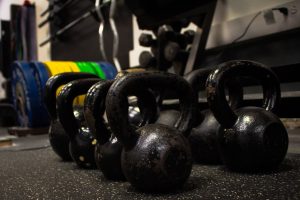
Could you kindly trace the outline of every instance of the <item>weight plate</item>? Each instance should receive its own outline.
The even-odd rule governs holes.
[[[80,72],[80,70],[76,64],[75,62],[68,62],[68,64],[70,67],[73,73],[74,72]]]
[[[44,64],[39,62],[30,62],[29,64],[33,69],[33,76],[35,79],[38,88],[39,96],[38,94],[39,100],[39,115],[40,123],[39,123],[41,127],[49,126],[50,122],[50,120],[46,107],[44,103],[44,92],[47,80],[48,80],[49,76],[49,75]]]
[[[85,72],[89,73],[96,74],[96,73],[93,68],[93,67],[90,66],[85,63],[87,62],[76,62],[76,63],[79,68],[81,72]]]
[[[105,68],[107,67],[101,67],[103,66],[99,63],[97,63],[100,68],[102,69],[105,74],[106,80],[111,80],[112,78],[110,77],[112,77],[110,72],[109,69]]]
[[[106,75],[99,65],[98,64],[94,62],[90,62],[89,64],[93,67],[97,74],[100,78],[106,80],[107,79]]]
[[[76,97],[73,102],[73,106],[76,105],[83,105],[84,100],[85,96],[83,94],[82,96]],[[77,65],[75,64],[77,63],[71,62],[67,62],[68,65],[72,72],[80,72],[80,71]]]
[[[53,61],[53,62],[56,66],[60,73],[68,72],[72,72],[72,71],[67,62],[61,61]]]
[[[76,64],[77,63],[71,62],[67,62],[67,63],[70,68],[72,72],[80,72],[80,70]],[[74,99],[73,104],[74,105],[79,105],[82,100],[83,102],[83,100],[79,99],[83,97],[78,97]],[[84,97],[82,98],[84,99]]]
[[[25,127],[39,127],[39,119],[38,115],[39,109],[39,94],[37,85],[33,76],[33,71],[31,67],[27,63],[23,62],[14,62],[12,65],[12,87],[13,103],[16,109],[18,115],[18,119],[20,126]]]
[[[57,64],[60,68],[61,69],[61,73],[68,72],[72,72],[72,70],[68,62],[57,62]]]
[[[111,80],[115,78],[117,74],[118,73],[116,69],[111,63],[107,62],[99,62],[98,65],[99,63],[102,69],[106,74],[107,79]]]
[[[48,70],[50,75],[50,77],[55,75],[59,73],[60,73],[60,71],[55,64],[56,63],[54,63],[51,61],[46,61],[48,62],[44,62],[44,63]]]

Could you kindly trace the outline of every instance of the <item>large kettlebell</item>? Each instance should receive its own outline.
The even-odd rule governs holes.
[[[81,126],[76,123],[76,119],[73,110],[73,101],[76,97],[81,95],[86,94],[90,87],[99,81],[99,78],[93,78],[91,79],[85,79],[77,80],[70,82],[63,87],[60,92],[57,98],[57,110],[59,119],[65,131],[69,136],[70,140],[69,145],[69,150],[72,158],[80,168],[96,168],[94,156],[94,152],[96,143],[96,140],[91,133],[88,127],[84,126]]]
[[[202,110],[199,107],[198,111],[197,126],[193,128],[189,137],[189,141],[191,146],[192,151],[194,160],[199,163],[212,164],[221,164],[221,159],[219,153],[217,139],[217,132],[220,126],[218,122],[215,118],[212,112],[208,109]],[[198,94],[200,90],[205,90],[205,85],[208,75],[212,72],[214,68],[205,68],[196,70],[186,75],[185,78],[190,84],[194,90]],[[234,109],[240,106],[243,98],[243,91],[236,79],[235,81],[228,82],[229,105]]]
[[[110,128],[108,126],[105,122],[103,117],[105,110],[105,101],[107,93],[110,87],[114,81],[106,81],[102,80],[97,83],[90,88],[87,94],[85,99],[84,110],[85,117],[90,129],[97,141],[95,149],[95,159],[97,166],[102,172],[105,177],[110,180],[125,180],[125,178],[121,168],[121,153],[123,148],[121,143],[117,139],[111,132]],[[138,97],[138,102],[137,102],[141,112],[140,111],[141,118],[139,123],[135,123],[140,127],[146,124],[154,122],[156,118],[156,102],[153,94],[147,90],[145,90],[144,94],[139,94]],[[129,110],[129,119],[136,116],[131,115]]]
[[[276,168],[283,160],[286,154],[288,146],[288,137],[286,129],[280,120],[272,111],[277,109],[280,99],[280,87],[279,82],[275,74],[270,69],[263,65],[252,61],[230,61],[220,65],[218,69],[212,72],[207,79],[206,87],[209,106],[215,117],[221,125],[218,134],[218,140],[220,148],[221,157],[227,167],[232,170],[249,172],[266,171]],[[235,77],[249,77],[259,80],[263,88],[263,104],[262,108],[258,107],[243,107],[233,111],[229,106],[226,100],[224,90],[224,86],[226,82],[231,80]]]
[[[121,162],[123,171],[126,178],[133,186],[141,190],[149,192],[174,190],[182,186],[186,181],[190,174],[192,166],[192,156],[187,137],[193,125],[193,117],[196,106],[196,97],[190,85],[181,77],[173,74],[154,72],[140,73],[128,74],[115,81],[109,90],[106,100],[106,106],[108,121],[113,133],[123,145],[122,159]],[[131,127],[128,118],[128,103],[127,96],[137,94],[148,88],[157,91],[166,88],[176,90],[180,101],[181,111],[180,117],[174,127],[158,124],[152,124],[146,125],[136,130]]]
[[[59,87],[71,81],[80,79],[89,78],[95,78],[98,76],[88,73],[63,73],[50,77],[48,80],[45,87],[45,93],[44,102],[51,118],[51,121],[49,131],[49,138],[51,146],[55,153],[59,156],[66,161],[72,160],[69,151],[69,142],[70,140],[68,134],[66,134],[61,124],[58,119],[57,115],[56,104],[56,92]],[[76,119],[80,122],[82,119],[82,112],[80,107],[74,108],[76,115]]]

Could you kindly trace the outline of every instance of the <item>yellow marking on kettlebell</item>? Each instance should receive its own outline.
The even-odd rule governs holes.
[[[97,144],[97,140],[95,138],[92,142],[92,145],[96,145]]]
[[[85,161],[85,160],[84,156],[79,156],[79,160],[83,162]]]

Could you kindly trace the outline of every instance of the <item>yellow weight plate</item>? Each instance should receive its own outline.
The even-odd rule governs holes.
[[[74,72],[80,72],[80,70],[75,62],[68,62],[68,64],[70,67],[73,73]]]
[[[48,61],[43,63],[45,64],[48,71],[50,75],[50,77],[59,73],[60,73],[60,72],[56,65],[51,61]]]
[[[54,61],[55,65],[57,66],[60,71],[60,73],[68,72],[72,72],[72,70],[69,65],[68,62],[62,61]]]
[[[77,97],[76,97],[73,103],[73,105],[79,105],[83,106],[84,104],[85,95],[81,95]],[[76,63],[74,62],[68,62],[69,67],[71,68],[72,72],[80,72],[80,70]]]
[[[44,63],[51,69],[52,69],[53,73],[51,73],[52,76],[58,74],[66,72],[71,72],[71,68],[67,65],[67,62],[55,61],[49,61]],[[59,93],[63,86],[61,86],[57,89],[56,94],[57,97]]]
[[[66,64],[68,65],[72,72],[80,72],[80,71],[77,65],[75,64],[77,63],[71,62],[67,62]],[[82,97],[84,100],[84,95],[83,97],[79,96],[80,97],[75,98],[73,102],[73,105],[82,105],[84,104],[80,102],[83,102]]]

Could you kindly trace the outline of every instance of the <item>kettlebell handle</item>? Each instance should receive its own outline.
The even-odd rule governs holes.
[[[65,85],[60,92],[57,98],[57,104],[58,116],[61,123],[67,134],[69,134],[70,138],[74,137],[78,131],[80,127],[78,127],[78,124],[73,112],[73,101],[76,97],[87,93],[87,92],[90,88],[91,87],[101,79],[98,78],[91,78],[87,79],[84,79],[72,81]]]
[[[72,81],[80,79],[91,78],[97,78],[99,77],[93,74],[78,72],[79,73],[65,72],[67,73],[63,73],[55,75],[49,78],[47,82],[46,83],[45,89],[44,102],[52,120],[57,118],[56,105],[56,92],[59,87]]]
[[[109,89],[114,81],[100,81],[92,86],[89,90],[86,96],[84,106],[84,114],[89,127],[90,127],[95,136],[97,140],[100,144],[104,144],[110,140],[111,134],[104,122],[103,117],[105,110],[105,100]],[[141,109],[141,116],[142,120],[140,122],[139,127],[146,125],[144,124],[152,123],[155,121],[157,113],[156,101],[152,93],[148,90],[144,90],[137,95],[138,99],[138,105]]]
[[[197,95],[199,91],[204,90],[206,89],[205,85],[208,77],[211,72],[216,69],[215,67],[213,68],[208,68],[198,69],[191,72],[186,75],[185,78],[190,84],[196,93]],[[239,107],[242,105],[243,97],[243,88],[239,83],[237,80],[233,80],[229,82],[228,82],[227,86],[228,90],[229,101],[228,102],[230,106],[230,107],[234,108],[234,109]]]
[[[238,117],[230,107],[226,101],[225,90],[225,86],[226,82],[231,80],[237,77],[250,77],[260,81],[263,89],[263,103],[262,107],[268,111],[274,112],[278,107],[281,96],[280,89],[280,85],[277,77],[271,69],[259,63],[251,61],[241,60],[236,61],[231,61],[220,64],[213,72],[211,72],[207,80],[206,85],[207,99],[210,107],[219,123],[225,128],[230,128],[235,124]]]
[[[194,123],[193,121],[197,105],[197,99],[190,85],[181,77],[174,74],[157,72],[145,72],[143,73],[137,73],[127,74],[114,82],[109,90],[106,100],[106,105],[108,121],[113,132],[116,136],[123,144],[125,148],[129,148],[135,145],[138,136],[129,124],[128,115],[128,101],[127,97],[132,95],[137,96],[142,90],[149,89],[155,91],[159,91],[163,89],[175,90],[177,93],[180,101],[181,113],[180,117],[175,125],[176,128],[186,136],[188,136]]]

